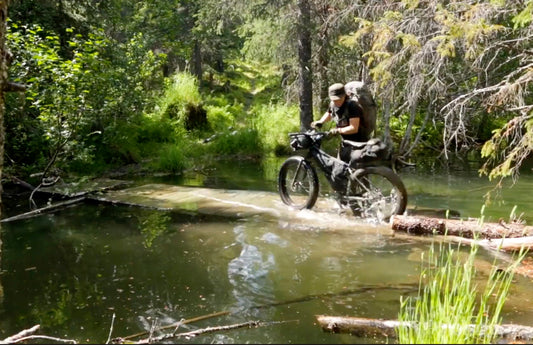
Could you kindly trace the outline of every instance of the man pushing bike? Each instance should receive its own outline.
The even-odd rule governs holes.
[[[364,122],[363,110],[358,103],[348,97],[343,83],[335,83],[329,87],[328,94],[331,101],[326,112],[323,115],[320,120],[311,123],[311,128],[320,128],[326,122],[332,120],[336,122],[336,127],[330,130],[328,134],[335,135],[340,134],[344,140],[359,142],[365,142],[369,140],[371,131],[367,130],[367,126]],[[346,146],[341,143],[339,151],[339,158],[346,162],[350,161],[351,146]]]

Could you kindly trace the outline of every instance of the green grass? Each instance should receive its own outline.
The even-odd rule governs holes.
[[[441,243],[437,252],[433,243],[430,249],[420,279],[419,292],[416,298],[409,297],[401,302],[401,307],[398,320],[406,323],[397,329],[398,342],[404,344],[451,344],[494,343],[494,326],[501,324],[501,312],[511,286],[514,269],[525,256],[525,252],[521,252],[505,270],[498,270],[495,264],[483,290],[476,284],[478,280],[474,262],[478,249],[478,245],[472,245],[470,252],[466,258],[460,256],[460,247],[454,249],[449,243],[447,247]],[[412,327],[407,325],[417,325]]]
[[[191,74],[179,72],[167,80],[165,89],[157,101],[158,107],[150,114],[146,114],[138,137],[143,157],[152,158],[151,168],[178,174],[195,163],[199,159],[203,163],[207,160],[228,157],[257,158],[271,153],[284,154],[290,153],[287,133],[299,130],[299,111],[297,105],[288,106],[281,98],[280,74],[274,69],[265,65],[255,65],[239,61],[229,61],[225,73],[215,73],[207,80],[203,80],[200,84]],[[206,111],[208,126],[186,131],[184,120],[189,105],[200,106]]]
[[[178,145],[174,144],[164,144],[160,149],[159,155],[156,160],[153,167],[157,170],[166,171],[173,173],[180,173],[188,167],[189,163],[184,149]]]
[[[268,104],[255,108],[255,115],[253,118],[253,127],[260,133],[259,138],[261,144],[265,151],[280,154],[288,154],[290,149],[289,143],[288,132],[299,132],[299,110],[297,105],[289,106],[282,104]]]

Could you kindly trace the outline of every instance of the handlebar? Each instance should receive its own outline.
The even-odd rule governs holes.
[[[317,130],[312,128],[304,132],[292,132],[287,134],[290,136],[304,135],[307,136],[320,137],[320,138],[324,137],[328,137],[332,136],[328,133],[330,132],[317,131]]]

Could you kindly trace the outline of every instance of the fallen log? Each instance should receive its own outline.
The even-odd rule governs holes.
[[[372,337],[376,336],[391,337],[396,337],[396,328],[402,325],[409,327],[417,327],[416,323],[401,322],[397,320],[386,320],[352,317],[316,315],[316,319],[324,331],[335,333],[347,333],[361,337]],[[533,339],[533,327],[510,324],[495,325],[495,335],[497,338],[517,340],[529,340]],[[456,327],[453,325],[442,325],[443,328]],[[468,325],[473,331],[476,325]]]
[[[506,223],[502,221],[495,223],[481,223],[477,220],[441,219],[442,218],[419,217],[396,215],[390,219],[392,229],[395,231],[400,231],[416,235],[432,234],[458,236],[468,238],[488,239],[515,238],[533,235],[533,227],[522,224],[514,223]]]
[[[335,333],[349,333],[355,336],[362,337],[372,337],[376,336],[391,337],[396,337],[396,328],[403,324],[399,321],[393,320],[385,320],[351,317],[316,315],[316,318],[319,324],[324,331]]]
[[[463,243],[472,245],[475,244],[485,248],[494,250],[511,251],[519,251],[523,248],[529,250],[533,247],[533,236],[522,236],[524,237],[508,238],[501,238],[491,239],[475,240],[467,238],[457,237],[450,238],[455,242]]]

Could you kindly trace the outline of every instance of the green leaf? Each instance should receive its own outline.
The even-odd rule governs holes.
[[[529,2],[528,0],[526,7],[517,15],[513,18],[512,17],[512,21],[514,24],[514,29],[515,29],[529,25],[533,19],[533,1],[531,0]]]

